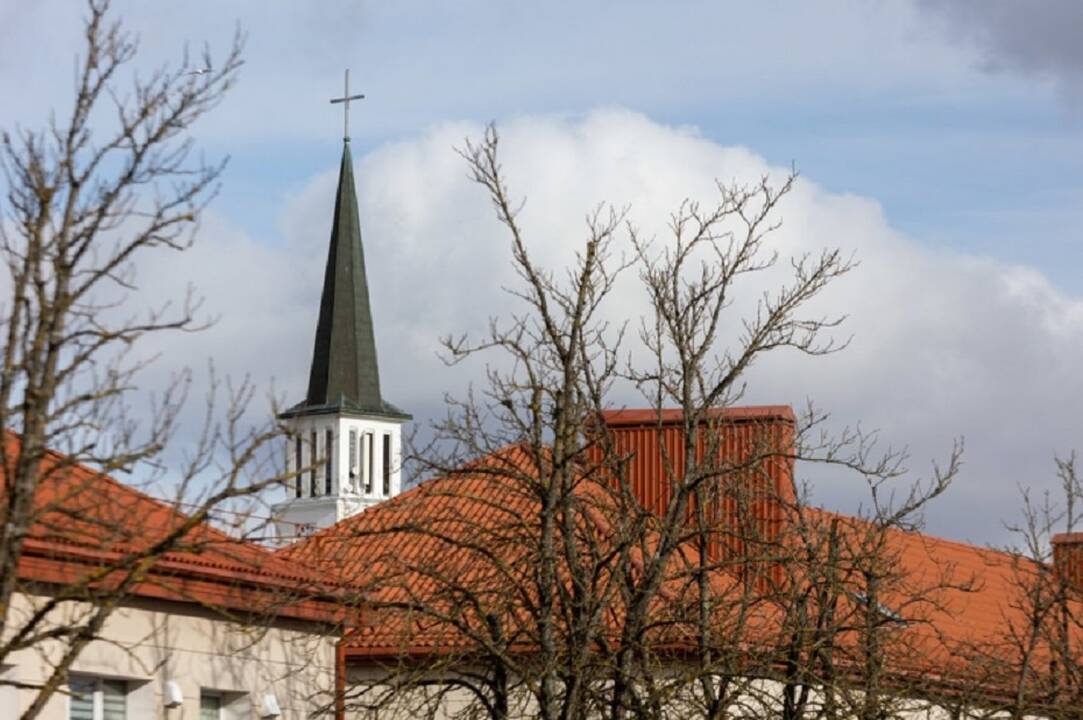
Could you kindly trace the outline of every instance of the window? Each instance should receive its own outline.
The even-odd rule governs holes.
[[[364,489],[365,494],[371,494],[373,489],[373,481],[374,459],[373,455],[374,447],[374,437],[373,433],[365,433],[363,437]]]
[[[127,686],[126,681],[86,677],[72,677],[69,681],[69,720],[126,720]]]
[[[334,452],[334,437],[332,429],[328,429],[325,433],[325,445],[324,449],[325,455],[325,493],[330,496],[333,492],[332,460]]]
[[[382,472],[383,494],[385,497],[390,495],[391,475],[391,436],[388,432],[383,435],[382,450]]]
[[[316,461],[317,453],[317,433],[313,430],[310,434],[310,446],[309,450],[310,462],[310,469],[309,473],[311,492],[312,497],[319,496],[319,490],[316,477],[317,473]]]
[[[358,489],[357,483],[358,469],[358,463],[357,430],[354,428],[349,430],[349,463],[348,468],[350,489],[356,492]]]
[[[199,720],[220,720],[221,716],[222,700],[221,695],[214,693],[201,692],[200,699],[200,709]]]
[[[296,474],[295,478],[296,492],[296,497],[303,497],[303,480],[301,470],[303,466],[302,443],[302,438],[298,435],[295,439],[295,461],[293,470]]]

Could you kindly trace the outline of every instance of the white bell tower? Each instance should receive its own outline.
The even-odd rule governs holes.
[[[291,429],[286,456],[291,485],[287,499],[273,507],[279,539],[285,542],[335,523],[401,492],[401,428],[410,416],[381,398],[377,360],[348,136],[345,138],[332,230],[306,399],[280,415]]]
[[[291,432],[287,452],[287,467],[291,477],[288,500],[274,506],[279,538],[286,540],[326,527],[401,492],[401,428],[403,419],[338,413],[288,417]]]

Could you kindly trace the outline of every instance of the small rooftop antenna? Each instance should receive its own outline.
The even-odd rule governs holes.
[[[352,100],[364,99],[365,95],[361,94],[350,95],[349,82],[349,69],[345,69],[345,74],[344,93],[343,97],[331,99],[330,103],[334,104],[339,103],[343,103],[344,107],[344,142],[350,142],[349,129],[349,105]]]

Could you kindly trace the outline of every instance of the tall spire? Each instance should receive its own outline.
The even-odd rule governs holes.
[[[363,96],[350,96],[348,70],[344,96],[331,101],[344,103],[344,144],[306,399],[279,415],[288,429],[286,467],[291,476],[288,498],[272,507],[281,539],[291,539],[309,529],[326,527],[402,492],[402,471],[401,429],[411,417],[381,397],[377,358],[349,140],[348,103]]]
[[[328,255],[306,400],[289,411],[287,415],[333,412],[401,417],[404,413],[381,398],[376,351],[349,142],[344,144]]]

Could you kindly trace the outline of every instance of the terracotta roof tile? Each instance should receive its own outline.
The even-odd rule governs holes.
[[[520,539],[534,531],[529,520],[536,515],[537,501],[524,490],[526,485],[485,469],[501,468],[529,479],[532,466],[528,454],[512,446],[479,461],[477,470],[432,480],[280,551],[280,558],[317,567],[341,582],[354,584],[374,608],[348,640],[353,657],[454,651],[470,645],[455,623],[462,618],[452,586],[457,582],[490,608],[500,608],[514,622],[521,587],[517,573],[529,572],[531,559]],[[901,581],[880,600],[888,613],[897,610],[905,621],[893,659],[895,670],[930,674],[934,664],[943,673],[962,664],[1009,658],[1008,629],[1026,621],[1019,604],[1020,586],[1047,568],[1011,554],[926,535],[892,529],[886,532],[887,554],[892,558]],[[726,423],[763,422],[765,427],[794,422],[788,406],[727,409],[714,414]],[[654,411],[623,410],[603,415],[606,424],[622,428],[658,423]],[[851,536],[869,531],[870,525],[861,519],[808,509],[809,522],[824,524],[836,518]],[[443,624],[408,608],[418,600],[431,604],[445,602],[449,620]],[[764,632],[782,617],[781,608],[773,612],[763,608],[759,622]],[[578,489],[587,497],[604,497],[604,488],[585,480]],[[672,568],[672,597],[679,597],[680,567]],[[680,414],[668,412],[660,419],[664,425],[678,422]],[[909,594],[925,592],[924,599],[915,603]],[[627,437],[652,438],[655,433],[639,433]],[[684,562],[694,563],[694,553],[684,553]],[[719,577],[724,587],[733,577]]]
[[[29,530],[20,561],[20,575],[24,581],[78,583],[99,568],[117,566],[127,557],[148,551],[189,519],[169,504],[92,469],[72,462],[62,454],[49,451],[43,458],[34,500],[35,519]],[[242,586],[254,591],[277,592],[282,600],[291,597],[300,602],[326,586],[324,580],[306,568],[284,561],[262,546],[238,539],[204,522],[199,523],[156,559],[151,570],[159,583],[173,583],[181,594],[193,601],[220,600],[223,592],[234,597]],[[9,432],[7,442],[16,449],[19,439]],[[233,602],[242,607],[247,601],[238,596]],[[145,585],[134,594],[149,590]]]

